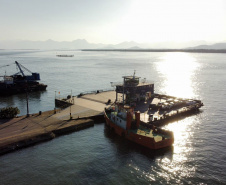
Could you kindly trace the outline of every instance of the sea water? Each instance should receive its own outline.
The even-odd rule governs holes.
[[[133,75],[135,69],[136,76],[155,82],[155,92],[186,98],[200,99],[204,104],[199,113],[169,124],[163,127],[174,132],[175,141],[173,147],[158,151],[147,150],[121,138],[109,132],[103,123],[81,131],[59,137],[53,140],[11,153],[0,156],[0,184],[101,184],[204,184],[226,184],[226,148],[226,130],[225,126],[226,114],[225,98],[226,94],[226,54],[167,52],[154,53],[148,52],[99,52],[65,51],[17,50],[0,50],[0,68],[1,76],[14,74],[18,72],[14,63],[16,60],[31,71],[40,73],[41,83],[48,84],[47,91],[29,93],[29,114],[54,109],[54,97],[65,97],[71,94],[75,96],[83,92],[112,89],[110,82],[122,82],[122,76]],[[0,97],[0,108],[8,106],[17,106],[21,111],[20,115],[25,115],[27,111],[26,106],[26,94],[20,94],[7,97]],[[56,57],[60,54],[74,55],[74,57]]]

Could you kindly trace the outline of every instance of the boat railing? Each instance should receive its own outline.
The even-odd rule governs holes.
[[[106,89],[97,90],[89,91],[84,91],[77,95],[78,97],[81,96],[89,94],[98,94],[98,93],[111,91],[114,89],[110,88],[106,88]]]

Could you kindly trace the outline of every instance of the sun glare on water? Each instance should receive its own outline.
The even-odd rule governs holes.
[[[197,167],[193,165],[194,158],[191,155],[194,150],[192,141],[191,140],[194,134],[195,125],[192,116],[183,120],[176,122],[170,124],[165,126],[164,129],[171,130],[174,132],[174,139],[173,152],[169,152],[164,155],[156,156],[155,163],[157,167],[155,165],[151,165],[149,171],[143,170],[136,165],[135,161],[131,161],[129,165],[133,171],[136,171],[143,179],[143,177],[147,179],[151,182],[157,182],[160,176],[163,179],[162,184],[167,184],[165,183],[174,184],[183,184],[182,179],[186,178],[190,178],[195,175],[196,169]]]
[[[178,97],[187,98],[191,98],[195,96],[194,89],[195,83],[194,85],[193,81],[195,78],[195,72],[199,67],[199,65],[194,58],[190,55],[186,53],[166,53],[164,57],[162,57],[162,61],[156,63],[156,68],[160,75],[163,79],[160,83],[161,88],[161,92]]]
[[[164,178],[168,181],[170,181],[173,179],[177,181],[180,185],[180,179],[192,177],[195,173],[196,169],[196,166],[192,165],[191,166],[193,160],[195,159],[191,157],[191,153],[194,151],[193,144],[191,141],[192,136],[193,138],[194,130],[197,129],[194,122],[194,118],[190,117],[183,120],[175,122],[165,126],[165,129],[168,129],[173,131],[174,135],[174,146],[172,158],[168,158],[166,157],[157,159],[158,163],[158,164],[164,171],[160,174],[167,176]]]

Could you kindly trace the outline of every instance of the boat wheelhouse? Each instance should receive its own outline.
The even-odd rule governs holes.
[[[123,83],[115,83],[116,89],[116,103],[118,100],[118,95],[120,92],[123,96],[123,103],[130,104],[132,104],[144,99],[150,98],[154,93],[154,83],[147,81],[146,78],[142,79],[139,78],[141,77],[135,76],[135,71],[134,74],[131,76],[123,76]],[[113,85],[115,84],[113,83],[112,83]]]

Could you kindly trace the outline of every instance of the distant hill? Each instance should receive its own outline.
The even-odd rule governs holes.
[[[107,45],[102,48],[98,48],[101,49],[114,49],[116,48],[112,46],[114,45]]]
[[[92,49],[101,48],[105,46],[104,44],[95,44],[89,43],[84,39],[79,39],[69,42],[71,41],[66,41],[60,42],[49,39],[50,40],[42,41],[30,41],[26,40],[16,41],[0,41],[0,49]]]
[[[135,46],[127,49],[134,50],[136,50],[143,49],[137,46]]]
[[[137,50],[142,49],[159,49],[163,50],[178,49],[183,49],[181,48],[188,49],[226,49],[226,43],[219,43],[211,45],[206,45],[208,44],[204,41],[200,41],[180,42],[161,42],[143,43],[139,43],[132,41],[128,41],[117,44],[107,44],[97,43],[99,44],[94,43],[90,43],[84,39],[79,39],[71,41],[61,41],[63,42],[56,41],[49,39],[50,40],[42,41],[34,41],[24,40],[4,41],[0,41],[0,49],[39,49],[50,50],[54,49],[56,50],[65,49],[63,50],[70,49],[124,49]]]
[[[126,49],[137,46],[137,45],[141,45],[140,44],[133,41],[129,41],[131,42],[123,42],[115,45],[114,47],[118,49]]]
[[[226,43],[215,43],[217,44],[207,45],[198,45],[200,46],[185,48],[188,49],[212,49],[217,50],[222,49],[226,49]]]

